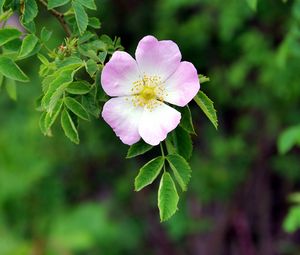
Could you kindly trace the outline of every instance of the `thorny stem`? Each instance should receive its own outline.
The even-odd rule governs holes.
[[[51,9],[49,10],[48,10],[52,15],[56,17],[62,26],[67,36],[67,37],[71,37],[71,33],[72,34],[70,29],[64,18],[64,14],[55,10],[56,9]],[[39,0],[40,3],[48,9],[48,7],[47,2],[43,0]]]

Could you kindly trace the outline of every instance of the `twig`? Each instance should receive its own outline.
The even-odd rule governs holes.
[[[56,17],[62,26],[68,38],[69,36],[70,38],[71,34],[72,34],[70,29],[64,18],[64,14],[55,10],[56,9],[51,9],[49,10],[48,10],[52,15]],[[38,1],[48,9],[48,7],[47,3],[43,0],[40,0]]]

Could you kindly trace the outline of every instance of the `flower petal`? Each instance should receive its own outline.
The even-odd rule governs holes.
[[[141,74],[150,75],[155,75],[159,76],[164,81],[176,70],[181,60],[181,54],[177,44],[170,40],[158,41],[155,37],[151,36],[146,36],[140,41],[137,47],[135,54],[139,69]]]
[[[137,64],[135,60],[126,52],[116,51],[112,56],[108,63],[104,67],[102,72],[101,79],[102,86],[105,92],[110,96],[121,96],[130,95],[133,84],[134,81],[139,80],[139,72]]]
[[[164,101],[168,102],[175,105],[183,107],[191,101],[196,95],[200,88],[200,84],[198,76],[197,71],[193,64],[189,62],[181,62],[178,68],[169,78],[165,83],[165,90],[168,94],[164,97]]]
[[[181,117],[180,112],[169,106],[160,102],[156,102],[159,104],[155,108],[150,110],[146,108],[143,113],[140,122],[139,129],[139,133],[143,140],[147,143],[151,145],[157,145],[166,138],[168,133],[177,127],[180,121]]]
[[[117,97],[113,98],[106,102],[103,108],[102,115],[103,119],[111,126],[116,134],[121,140],[125,144],[131,145],[135,143],[140,140],[140,136],[138,132],[138,126],[143,112],[143,108],[134,106],[131,100],[131,97]]]

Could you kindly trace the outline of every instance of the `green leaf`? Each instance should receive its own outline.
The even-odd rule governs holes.
[[[164,172],[164,173],[161,179],[158,194],[158,204],[160,215],[160,219],[161,221],[165,221],[167,220],[177,211],[178,207],[177,207],[179,199],[175,185],[173,180],[171,176],[168,172]]]
[[[26,75],[17,65],[13,60],[9,58],[4,56],[0,56],[0,73],[6,77],[16,81],[27,82],[29,81],[29,79]]]
[[[141,141],[139,142],[134,144],[129,147],[126,158],[132,158],[145,153],[153,148],[154,147],[148,144],[143,141]]]
[[[0,0],[0,13],[1,15],[3,11],[3,7],[4,5],[6,0]]]
[[[283,132],[281,134],[279,137],[278,142],[278,149],[281,154],[284,154],[288,152],[292,147],[296,145],[300,145],[300,125],[296,125],[298,126],[294,126],[287,129]]]
[[[45,112],[43,112],[40,117],[39,122],[39,126],[42,133],[46,136],[51,136],[51,130],[47,129],[46,130],[45,124],[45,120],[47,113]]]
[[[85,109],[78,101],[73,98],[69,97],[65,97],[67,98],[64,98],[64,102],[68,109],[70,110],[76,115],[82,119],[87,120],[89,120],[89,115]]]
[[[45,135],[50,132],[48,131],[54,123],[58,116],[62,108],[63,102],[63,101],[61,98],[57,103],[52,112],[51,113],[47,113],[45,117],[44,124],[46,132],[44,133]]]
[[[0,22],[2,22],[6,21],[12,16],[14,12],[13,11],[11,8],[8,10],[4,12],[2,12],[1,7],[1,0],[0,1]]]
[[[176,140],[177,150],[178,154],[182,155],[186,160],[189,160],[191,158],[193,150],[193,145],[192,141],[191,136],[187,131],[180,127],[179,127],[175,130],[176,136]]]
[[[99,29],[101,26],[101,24],[98,18],[94,17],[89,17],[89,21],[88,24],[91,28],[92,27],[96,29]]]
[[[19,38],[22,34],[19,30],[11,28],[3,28],[5,29],[0,29],[0,46],[4,45],[5,44],[8,42],[13,40]]]
[[[213,101],[210,100],[204,92],[200,91],[199,91],[197,95],[194,98],[194,99],[197,104],[202,110],[206,115],[212,123],[217,130],[218,127],[218,121],[216,111],[213,104]]]
[[[25,57],[31,53],[34,49],[36,45],[38,42],[38,38],[33,34],[29,34],[23,39],[19,54],[18,58],[20,59]]]
[[[94,76],[98,69],[97,63],[94,60],[90,59],[85,63],[86,70],[92,78]]]
[[[51,39],[52,31],[47,30],[44,26],[41,31],[41,35],[40,38],[41,36],[41,41],[44,42],[45,42],[49,41],[50,37]]]
[[[57,7],[62,6],[68,3],[70,0],[48,0],[48,9],[52,9]]]
[[[187,160],[189,160],[192,155],[193,147],[191,137],[189,133],[181,127],[179,127],[181,126],[177,127],[175,131],[172,132],[172,138],[173,144],[175,148],[176,153],[180,154],[182,156]]]
[[[76,1],[85,7],[89,9],[96,10],[97,8],[95,4],[94,0],[74,0]]]
[[[71,94],[78,95],[83,95],[89,93],[89,92],[91,89],[91,87],[89,83],[85,81],[78,81],[70,83],[66,89],[67,92]]]
[[[256,11],[257,9],[257,0],[246,0],[248,4],[253,11]]]
[[[187,190],[187,186],[191,177],[191,169],[187,161],[181,156],[177,154],[172,154],[174,155],[168,155],[167,158],[168,163],[169,161],[170,166],[173,171],[175,178],[183,191],[185,191]]]
[[[283,225],[284,230],[289,233],[290,233],[294,232],[300,228],[300,206],[294,206],[290,208],[288,214],[284,220]]]
[[[210,78],[204,75],[200,74],[199,73],[198,77],[201,85],[202,84],[206,82],[209,82],[210,80]]]
[[[180,109],[181,115],[182,117],[180,122],[180,126],[186,130],[188,132],[192,134],[195,134],[194,126],[193,125],[191,112],[188,106],[181,108]]]
[[[75,71],[73,69],[66,69],[62,68],[61,72],[57,72],[56,78],[49,83],[47,91],[44,96],[42,100],[42,104],[43,108],[47,109],[48,112],[52,112],[51,111],[55,106],[55,100],[53,102],[53,96],[55,96],[54,100],[55,99],[57,99],[57,101],[59,100],[59,96],[63,94],[63,89],[65,89],[69,83],[73,82],[73,76]]]
[[[25,24],[27,24],[33,21],[36,16],[37,16],[38,12],[38,7],[36,1],[37,0],[24,0],[24,7],[22,21]]]
[[[145,187],[153,182],[159,174],[164,164],[164,158],[161,156],[158,157],[153,159],[144,165],[140,170],[138,175],[135,179],[135,191],[139,191]]]
[[[10,79],[6,79],[6,80],[5,84],[6,90],[10,98],[15,101],[17,100],[17,94],[16,83],[15,81]]]
[[[78,132],[73,121],[71,117],[65,108],[62,112],[61,117],[61,125],[63,129],[65,134],[70,140],[76,144],[79,144],[79,139]]]
[[[88,16],[85,10],[82,5],[78,2],[77,1],[73,1],[72,4],[75,13],[75,17],[79,31],[80,34],[82,35],[85,31],[87,27],[88,23]]]

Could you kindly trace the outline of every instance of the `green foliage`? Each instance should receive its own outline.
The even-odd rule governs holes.
[[[21,36],[21,32],[19,30],[12,28],[2,28],[4,29],[0,29],[0,46],[2,46],[10,41],[11,41],[15,39],[20,37]]]
[[[257,7],[257,1],[259,0],[246,0],[248,4],[252,10],[256,11]]]
[[[296,145],[300,146],[300,126],[298,125],[296,126],[294,126],[287,129],[279,136],[278,143],[278,149],[281,154],[287,153],[292,147]]]
[[[29,78],[27,76],[12,59],[8,57],[4,56],[0,56],[0,73],[6,77],[10,79],[22,82],[28,82],[29,80]]]
[[[153,148],[154,147],[148,144],[143,141],[139,141],[139,142],[132,145],[128,150],[126,158],[132,158],[145,153]]]
[[[88,23],[88,16],[82,4],[78,1],[73,1],[72,4],[74,11],[77,24],[79,32],[82,35],[85,31],[87,29]]]
[[[195,101],[202,110],[212,123],[217,130],[218,127],[218,121],[215,108],[214,107],[213,103],[207,96],[204,92],[200,91],[196,96],[194,99]]]
[[[64,99],[64,103],[69,110],[73,112],[73,113],[79,117],[84,120],[90,120],[88,112],[85,109],[76,99],[69,97],[65,97]]]
[[[48,0],[48,9],[51,9],[62,6],[70,2],[70,0]]]
[[[172,154],[167,156],[167,159],[174,174],[176,180],[180,186],[183,191],[185,191],[187,190],[187,186],[191,177],[191,169],[189,165],[185,159],[181,156],[177,154]]]
[[[290,233],[294,232],[298,229],[300,228],[300,205],[291,207],[283,223],[283,226],[284,230]]]
[[[19,54],[18,58],[20,59],[28,56],[34,49],[38,42],[38,38],[33,34],[29,34],[23,39]]]
[[[79,142],[79,137],[77,129],[74,122],[69,113],[65,108],[62,112],[61,117],[61,125],[63,129],[65,134],[70,140],[76,144],[80,143]]]
[[[164,172],[161,179],[159,187],[158,196],[158,204],[160,215],[160,217],[161,221],[165,221],[169,219],[178,209],[177,204],[178,206],[179,197],[176,189],[175,184],[171,176],[168,172]]]
[[[146,164],[139,170],[139,174],[138,175],[135,179],[135,191],[139,191],[145,187],[146,186],[150,184],[156,179],[160,172],[164,164],[164,158],[161,156],[160,156],[153,159]]]
[[[186,107],[180,108],[181,115],[181,119],[180,123],[181,127],[191,134],[195,134],[194,126],[193,125],[191,112],[189,106],[184,106]]]

